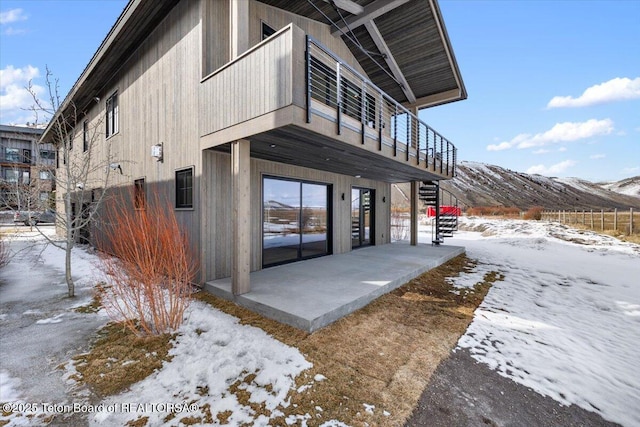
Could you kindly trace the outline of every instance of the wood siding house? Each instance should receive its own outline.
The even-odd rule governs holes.
[[[103,143],[122,173],[111,174],[113,188],[137,187],[142,191],[156,191],[172,199],[177,217],[200,255],[200,283],[231,276],[235,295],[251,291],[249,273],[274,265],[324,255],[345,253],[361,246],[390,244],[390,183],[413,181],[413,245],[417,240],[418,183],[453,178],[457,151],[452,143],[417,118],[418,109],[464,99],[466,93],[436,0],[355,0],[362,8],[355,15],[323,1],[253,0],[131,0],[58,110],[58,117],[73,108],[83,114],[74,127],[74,139],[82,139],[82,122],[100,127]],[[82,161],[83,152],[74,146],[70,161]],[[53,142],[55,134],[50,124],[42,139]]]

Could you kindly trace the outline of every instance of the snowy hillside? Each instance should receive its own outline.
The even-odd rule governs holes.
[[[532,206],[542,206],[549,209],[603,209],[635,207],[640,209],[640,179],[636,178],[603,185],[576,178],[554,178],[517,172],[498,166],[475,162],[462,161],[458,165],[456,177],[450,181],[443,181],[442,187],[454,193],[462,203],[468,206],[513,206],[526,209]]]
[[[608,190],[616,192],[622,194],[633,196],[640,197],[640,175],[635,177],[629,178],[620,181],[614,182],[610,182],[599,184],[602,187]]]

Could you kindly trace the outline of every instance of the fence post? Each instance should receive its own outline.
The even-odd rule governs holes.
[[[593,209],[591,209],[590,214],[590,227],[593,231],[594,227],[594,222]]]
[[[633,208],[630,208],[630,213],[629,230],[629,235],[632,235],[633,233]]]
[[[618,213],[617,208],[614,208],[614,231],[618,232]]]
[[[578,224],[578,216],[577,211],[578,213],[577,209],[574,209],[574,224]]]
[[[602,209],[601,212],[601,231],[604,231],[605,227],[604,213],[604,209]]]
[[[563,216],[562,222],[563,224],[566,223],[566,211],[564,210],[561,212],[563,213],[562,218]]]
[[[582,225],[586,227],[586,216],[585,211],[583,208],[582,217]]]

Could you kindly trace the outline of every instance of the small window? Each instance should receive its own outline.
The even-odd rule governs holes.
[[[20,171],[15,169],[5,169],[4,172],[4,178],[6,182],[11,183],[18,183],[20,175]]]
[[[176,171],[175,176],[176,193],[175,204],[176,208],[193,208],[193,167]]]
[[[49,180],[51,179],[51,175],[50,171],[45,170],[41,170],[39,173],[39,179],[42,180]]]
[[[117,133],[119,129],[119,121],[118,102],[117,91],[107,99],[106,104],[106,126],[105,133],[107,138]]]
[[[20,150],[17,148],[5,148],[5,160],[8,162],[12,162],[16,163],[20,161]]]
[[[135,209],[145,209],[146,205],[145,183],[145,179],[141,178],[134,181],[134,205]]]
[[[84,120],[83,125],[83,152],[87,152],[89,145],[89,139],[88,122]]]
[[[276,30],[264,22],[261,22],[262,40],[265,40],[276,32]]]
[[[43,160],[53,160],[56,158],[55,153],[54,151],[48,150],[40,150],[40,159]]]

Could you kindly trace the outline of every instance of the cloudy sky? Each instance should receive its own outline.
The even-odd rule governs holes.
[[[513,170],[552,176],[575,176],[595,181],[620,179],[640,174],[640,1],[592,0],[543,1],[531,0],[440,0],[440,5],[469,96],[467,100],[421,111],[421,118],[457,145],[460,159],[496,164]],[[13,1],[1,0],[0,9],[0,122],[4,124],[23,124],[34,120],[33,115],[24,109],[33,103],[24,88],[31,80],[35,91],[44,96],[46,66],[55,74],[62,98],[78,78],[126,4],[125,0],[64,1],[48,0]]]

